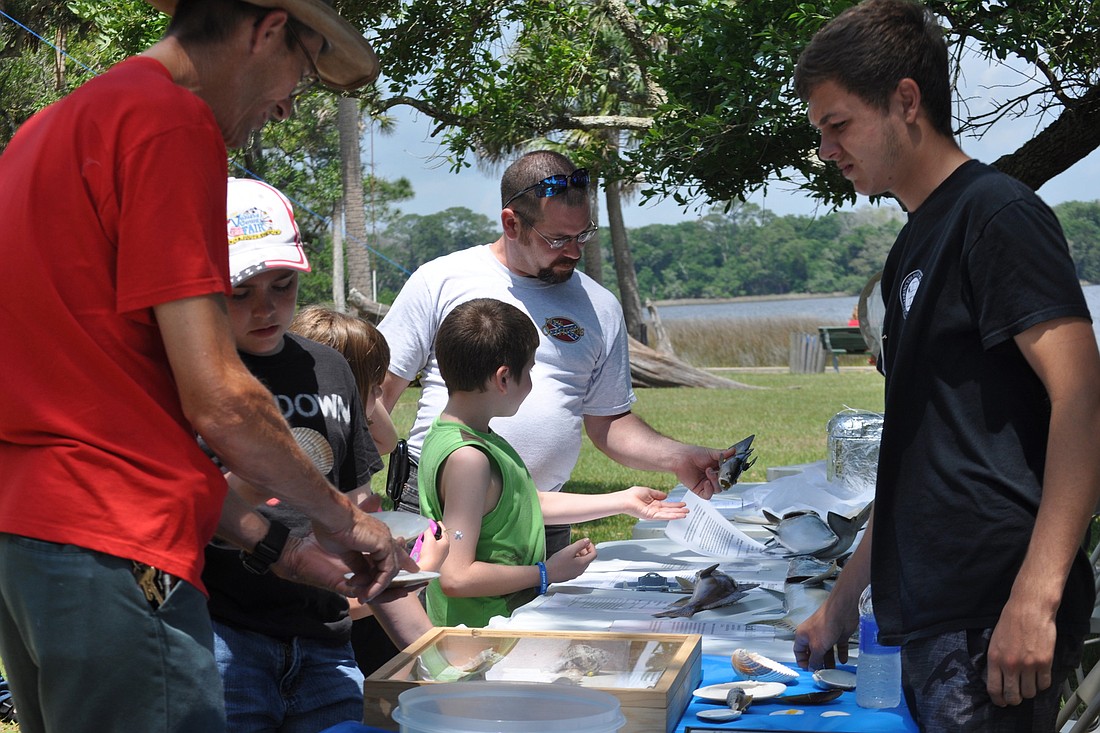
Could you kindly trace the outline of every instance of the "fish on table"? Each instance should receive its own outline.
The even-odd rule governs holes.
[[[782,615],[749,622],[751,624],[763,624],[775,627],[777,636],[793,638],[795,629],[819,608],[828,596],[834,580],[840,571],[839,563],[835,559],[829,562],[823,561],[808,555],[803,555],[790,558],[782,593],[766,588],[761,588],[766,592],[779,596],[782,601]]]
[[[718,569],[719,565],[714,564],[698,572],[694,581],[685,582],[677,578],[681,585],[691,585],[691,597],[684,599],[679,599],[664,611],[654,613],[654,617],[678,618],[691,617],[699,611],[714,609],[733,604],[745,596],[749,590],[758,587],[757,583],[738,583],[731,577]]]
[[[765,544],[769,550],[785,553],[788,557],[808,555],[823,559],[839,558],[850,549],[858,533],[866,525],[874,503],[870,502],[851,518],[829,511],[824,521],[816,512],[808,510],[791,512],[780,518],[764,510],[764,515],[773,526],[765,527],[774,536]]]

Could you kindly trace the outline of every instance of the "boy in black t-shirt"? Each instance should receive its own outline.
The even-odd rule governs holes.
[[[288,199],[275,189],[255,180],[229,179],[227,225],[232,295],[228,300],[228,314],[239,355],[250,371],[270,390],[279,409],[299,438],[306,450],[337,489],[352,496],[354,502],[369,506],[370,476],[383,466],[367,430],[368,420],[352,370],[343,355],[331,348],[287,331],[295,312],[299,273],[310,269]],[[342,722],[361,719],[363,675],[357,665],[350,641],[352,623],[347,599],[336,593],[295,583],[265,572],[258,573],[236,550],[212,544],[207,549],[203,579],[209,591],[209,609],[213,621],[215,656],[224,686],[229,733],[254,731],[322,730]],[[292,536],[306,537],[311,529],[309,519],[295,510],[255,491],[233,474],[226,475],[231,487],[277,525],[285,526]]]

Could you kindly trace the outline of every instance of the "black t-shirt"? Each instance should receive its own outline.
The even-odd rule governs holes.
[[[872,586],[883,639],[890,644],[948,631],[995,626],[1027,549],[1041,495],[1050,413],[1048,394],[1017,347],[1013,337],[1039,323],[1062,317],[1090,317],[1064,237],[1054,214],[1025,185],[974,160],[961,165],[910,217],[886,260],[881,287],[886,306],[880,367],[886,376],[886,400],[874,520]],[[1085,628],[1092,606],[1092,576],[1085,556],[1080,552],[1069,577],[1059,616],[1059,628],[1077,635]]]
[[[352,372],[343,356],[333,349],[289,333],[279,354],[263,357],[240,353],[245,366],[270,389],[283,415],[292,427],[309,427],[322,433],[333,448],[334,466],[328,477],[341,491],[350,491],[369,482],[371,475],[383,465],[366,428],[365,416]],[[347,639],[351,631],[347,600],[338,594],[284,580],[271,573],[259,576],[244,569],[237,550],[224,549],[214,544],[207,547],[203,579],[210,593],[208,605],[212,617],[224,623],[279,638],[302,637],[325,639]],[[299,537],[310,531],[307,517],[285,505],[261,506],[260,512],[287,525]]]

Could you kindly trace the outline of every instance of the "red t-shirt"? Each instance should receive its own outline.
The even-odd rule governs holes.
[[[0,264],[0,341],[7,344],[0,362],[0,531],[83,547],[152,564],[201,588],[202,549],[213,533],[225,493],[225,480],[197,445],[192,428],[184,416],[151,306],[228,289],[228,259],[224,225],[227,168],[225,146],[212,111],[199,97],[175,84],[160,62],[138,56],[120,64],[25,122],[0,158],[0,220],[3,224]]]

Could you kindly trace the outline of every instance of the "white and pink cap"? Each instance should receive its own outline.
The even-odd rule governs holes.
[[[274,269],[286,269],[307,272],[311,269],[302,244],[301,235],[294,218],[291,202],[279,191],[263,182],[252,179],[228,178],[227,227],[231,283],[234,287],[265,270]]]

